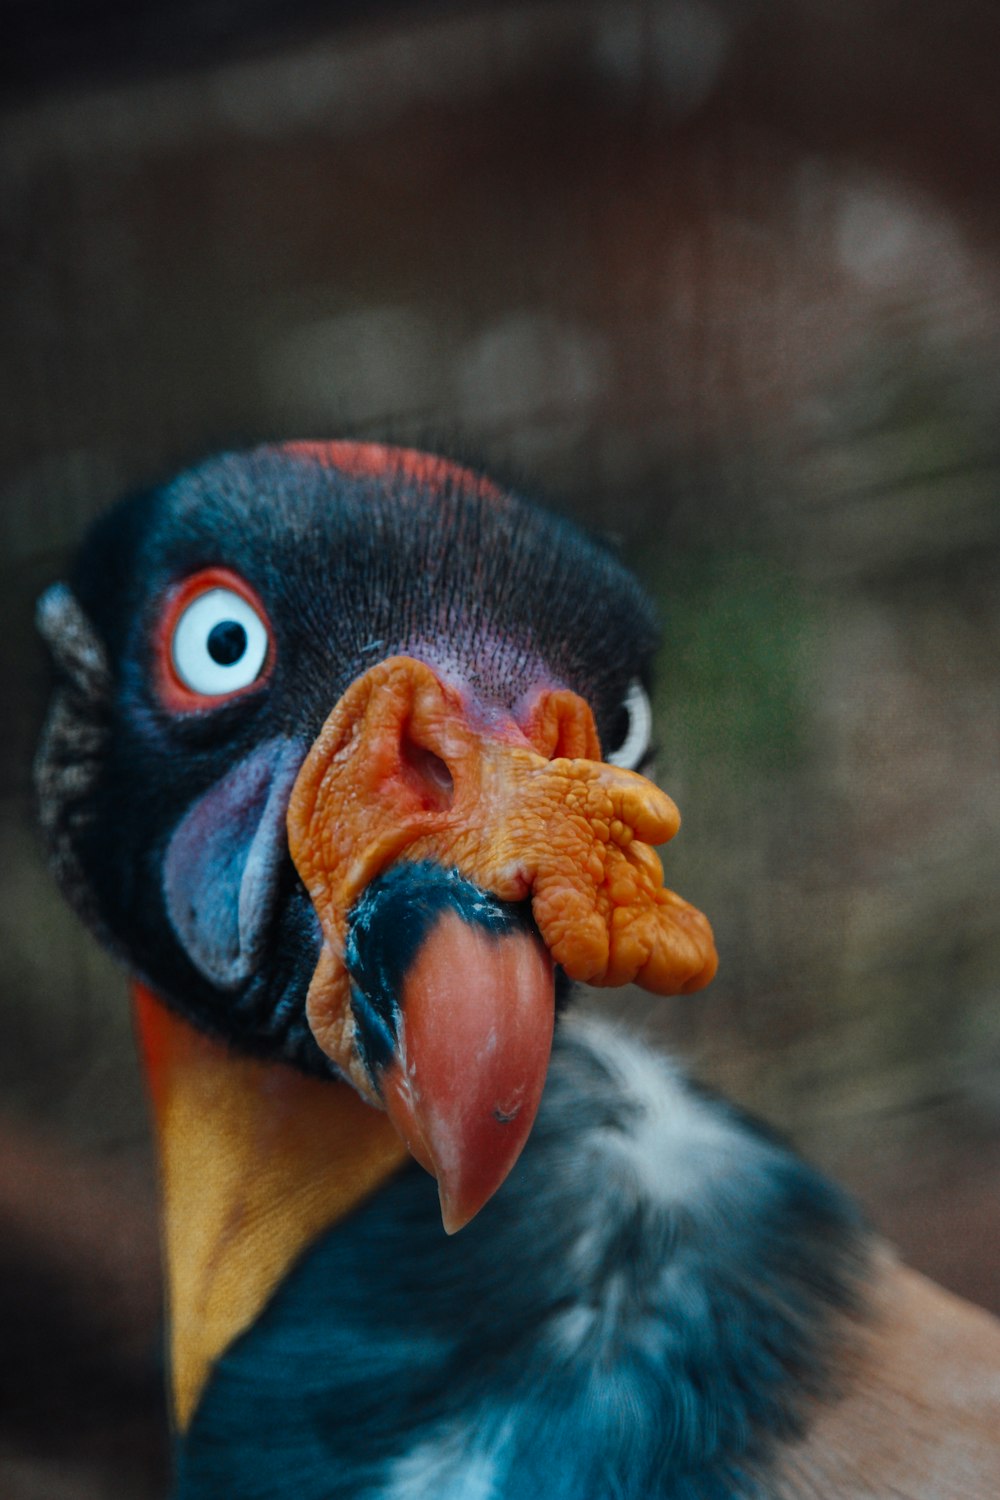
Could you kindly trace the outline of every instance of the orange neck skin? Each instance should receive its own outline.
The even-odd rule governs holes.
[[[284,1064],[244,1057],[204,1035],[165,1007],[145,986],[134,985],[136,1023],[149,1086],[159,1156],[173,1416],[181,1433],[188,1427],[214,1363],[237,1336],[251,1326],[297,1257],[324,1231],[365,1200],[409,1159],[387,1116],[365,1104],[349,1085],[310,1078]]]

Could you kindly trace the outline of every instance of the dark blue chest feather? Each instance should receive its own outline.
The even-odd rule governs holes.
[[[768,1468],[781,1443],[800,1434],[807,1401],[822,1394],[837,1354],[841,1315],[856,1311],[865,1274],[866,1238],[843,1196],[777,1142],[689,1086],[666,1064],[604,1027],[570,1020],[563,1028],[535,1132],[511,1180],[471,1225],[452,1240],[442,1231],[434,1184],[419,1168],[407,1172],[309,1251],[252,1328],[219,1363],[179,1457],[177,1500],[278,1500],[523,1500],[729,1500],[766,1495]]]

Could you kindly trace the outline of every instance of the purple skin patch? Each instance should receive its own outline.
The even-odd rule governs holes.
[[[163,887],[168,916],[176,934],[195,967],[219,989],[234,990],[251,977],[258,964],[271,917],[279,871],[287,850],[285,821],[290,794],[307,749],[299,740],[271,739],[238,764],[189,809],[170,838],[163,867]]]

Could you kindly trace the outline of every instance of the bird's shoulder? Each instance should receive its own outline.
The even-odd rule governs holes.
[[[903,1500],[993,1500],[1000,1491],[1000,1319],[956,1297],[905,1266],[883,1248],[873,1269],[869,1317],[840,1373],[841,1396],[817,1408],[804,1441],[787,1450],[780,1500],[836,1495],[841,1500],[879,1500],[888,1495]]]

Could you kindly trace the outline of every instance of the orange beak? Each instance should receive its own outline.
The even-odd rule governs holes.
[[[486,1202],[513,1166],[532,1126],[547,1070],[554,1018],[552,963],[560,964],[570,978],[598,985],[639,984],[662,995],[692,991],[708,983],[718,966],[711,930],[705,916],[663,887],[660,861],[651,846],[671,838],[680,823],[674,803],[644,777],[604,764],[590,708],[565,689],[542,695],[524,732],[512,724],[495,733],[472,727],[459,694],[419,661],[399,656],[378,664],[353,683],[331,713],[297,777],[287,816],[290,852],[318,913],[324,941],[306,1003],[315,1040],[366,1098],[385,1107],[410,1150],[438,1179],[446,1229],[458,1229]]]

